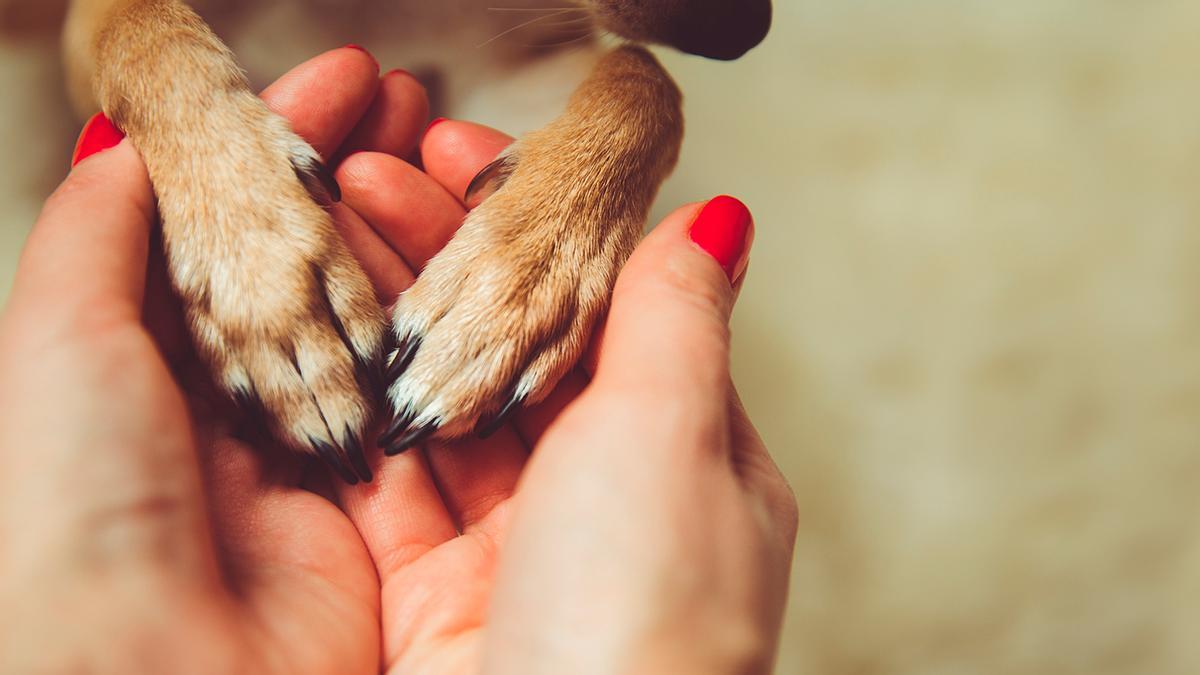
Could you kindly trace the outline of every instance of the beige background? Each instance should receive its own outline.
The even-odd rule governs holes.
[[[1196,543],[1200,439],[1200,201],[1195,183],[1200,171],[1200,6],[1193,2],[1089,0],[907,0],[778,1],[776,28],[766,45],[734,65],[665,56],[688,96],[689,134],[680,170],[663,191],[659,210],[726,191],[744,198],[756,212],[759,239],[735,324],[737,380],[763,433],[794,485],[803,511],[792,599],[779,670],[783,673],[1195,673],[1198,667],[1200,548]],[[0,145],[7,155],[0,181],[0,298],[37,203],[62,174],[77,125],[63,115],[51,45],[11,41],[0,47]],[[459,110],[516,131],[553,112],[553,105],[495,87],[488,95],[462,94]],[[276,56],[293,59],[336,44],[320,34]],[[272,34],[261,25],[242,39],[244,54]],[[553,100],[569,82],[537,91]],[[386,42],[365,40],[388,60]],[[258,65],[265,76],[285,67]]]

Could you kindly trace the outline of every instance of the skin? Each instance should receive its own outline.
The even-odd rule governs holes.
[[[0,620],[0,671],[337,673],[398,672],[470,673],[763,672],[775,654],[796,525],[795,501],[739,403],[728,374],[728,319],[736,294],[717,264],[687,239],[698,204],[672,213],[639,248],[618,280],[610,317],[585,367],[570,375],[545,404],[525,411],[492,438],[431,446],[383,461],[375,450],[376,482],[364,487],[333,486],[323,467],[267,445],[213,392],[189,348],[152,241],[153,194],[138,156],[127,142],[83,161],[48,201],[23,254],[11,299],[0,321]],[[503,134],[463,122],[442,122],[420,138],[428,103],[418,84],[402,72],[379,76],[369,56],[343,48],[297,67],[264,93],[264,99],[327,157],[354,150],[336,172],[345,196],[334,217],[385,301],[413,282],[412,272],[444,245],[465,213],[457,194],[510,140]],[[419,145],[427,174],[399,160]]]

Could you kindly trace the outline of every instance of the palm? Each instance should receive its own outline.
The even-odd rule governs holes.
[[[382,588],[387,664],[391,672],[402,673],[415,672],[464,673],[477,671],[492,580],[498,553],[496,542],[489,536],[476,531],[467,533],[433,548],[388,577]],[[497,515],[503,507],[499,506],[492,512]]]
[[[231,556],[231,584],[224,590],[240,609],[238,619],[229,626],[231,634],[247,647],[246,658],[264,661],[260,672],[366,672],[373,669],[378,653],[378,587],[370,561],[354,528],[339,509],[327,500],[301,488],[282,486],[265,486],[237,516],[239,536],[226,538],[224,543],[238,552]],[[260,636],[246,644],[245,635]]]
[[[213,609],[234,608],[214,629],[213,642],[227,645],[241,663],[256,663],[255,672],[327,672],[372,670],[378,651],[378,583],[371,561],[352,522],[332,501],[301,485],[321,482],[326,478],[320,465],[274,446],[264,438],[252,443],[235,437],[236,414],[207,382],[204,369],[180,335],[178,307],[159,285],[151,285],[147,307],[149,334],[134,326],[124,334],[142,333],[145,350],[134,362],[145,365],[143,377],[123,379],[127,392],[113,397],[128,414],[156,408],[164,427],[146,431],[184,441],[194,437],[200,444],[199,457],[207,491],[210,524],[222,575],[221,583],[200,596]],[[186,383],[188,416],[163,403],[180,399],[176,379]],[[103,350],[103,354],[121,354],[123,350]]]
[[[530,454],[514,429],[508,427],[488,442],[469,440],[449,444],[435,443],[380,463],[373,485],[339,489],[341,500],[373,557],[380,584],[383,658],[386,666],[396,672],[476,673],[494,576],[516,482]]]
[[[381,462],[373,485],[339,489],[340,499],[372,555],[381,584],[384,663],[394,672],[477,673],[498,562],[516,504],[513,495],[529,460],[532,448],[565,405],[574,400],[587,383],[582,373],[572,373],[546,403],[525,412],[489,440],[466,439],[452,443],[435,442]]]

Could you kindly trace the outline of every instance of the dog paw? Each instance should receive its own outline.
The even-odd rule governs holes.
[[[604,311],[613,278],[632,248],[641,223],[624,223],[605,228],[578,222],[579,214],[538,201],[539,182],[504,180],[520,162],[519,145],[482,173],[467,196],[470,202],[489,182],[498,191],[470,213],[459,231],[445,249],[429,263],[413,287],[401,295],[394,309],[393,324],[399,347],[392,355],[385,379],[396,420],[379,440],[392,455],[436,432],[443,437],[460,436],[477,428],[485,434],[519,406],[539,402],[574,364],[586,346],[596,318]]]
[[[481,173],[468,190],[466,202],[474,207],[453,239],[426,267],[412,287],[401,295],[393,310],[393,327],[399,348],[389,355],[387,395],[394,417],[378,442],[392,456],[431,436],[453,438],[476,430],[486,436],[521,406],[541,402],[584,353],[595,324],[606,311],[614,280],[640,237],[652,199],[676,160],[682,132],[679,91],[651,55],[639,49],[623,48],[607,56],[574,95],[566,113],[549,126],[524,137]]]
[[[385,320],[368,279],[350,253],[322,204],[340,199],[337,185],[314,149],[292,132],[286,121],[270,112],[256,97],[240,90],[216,99],[194,127],[168,135],[144,130],[137,140],[158,194],[168,265],[199,352],[210,365],[216,383],[237,400],[254,403],[277,438],[292,447],[318,456],[350,484],[373,478],[363,455],[362,437],[372,418],[372,396],[382,363]]]

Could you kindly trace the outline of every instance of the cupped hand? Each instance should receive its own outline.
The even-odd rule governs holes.
[[[208,387],[190,349],[153,245],[154,199],[145,170],[134,148],[126,142],[83,160],[47,203],[23,252],[10,301],[0,323],[0,631],[0,672],[352,673],[377,671],[379,662],[379,585],[374,566],[354,526],[334,503],[300,486],[314,466],[282,450],[237,439],[236,421]],[[404,154],[414,149],[428,111],[424,93],[412,77],[398,72],[380,78],[376,64],[362,51],[340,48],[300,66],[263,93],[264,99],[327,157],[361,148]]]
[[[676,210],[643,242],[619,278],[609,319],[587,362],[570,374],[547,402],[523,412],[490,439],[435,443],[383,462],[374,485],[338,489],[342,503],[362,535],[381,575],[384,662],[394,673],[686,673],[765,672],[774,659],[796,526],[795,500],[740,404],[729,375],[729,318],[754,231],[749,213],[738,200],[722,198]],[[513,139],[491,129],[451,120],[432,126],[421,143],[425,173],[387,154],[365,153],[349,157],[338,173],[347,206],[364,218],[350,223],[349,240],[380,289],[401,291],[454,233],[465,212],[459,197],[470,182]],[[381,191],[396,195],[390,202],[374,199]]]

